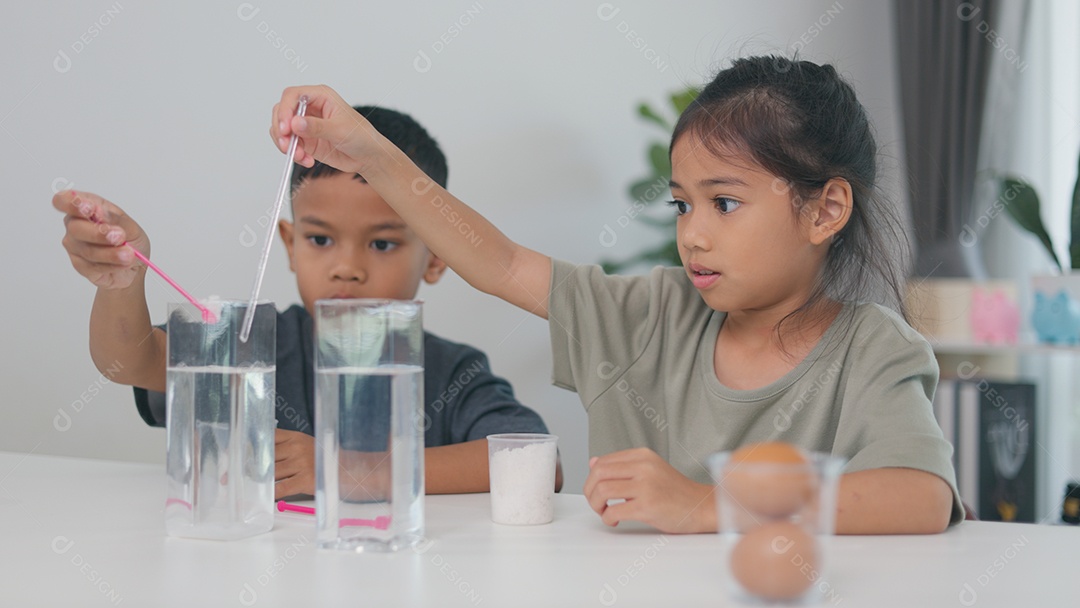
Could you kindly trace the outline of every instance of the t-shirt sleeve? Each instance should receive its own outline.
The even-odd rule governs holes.
[[[879,329],[885,338],[874,340],[864,349],[855,348],[849,355],[857,357],[851,376],[853,384],[846,390],[834,448],[836,453],[851,454],[845,473],[885,467],[900,467],[921,470],[936,475],[948,483],[953,493],[953,507],[950,524],[964,519],[964,511],[957,488],[952,460],[952,447],[944,438],[934,416],[932,403],[939,376],[939,369],[929,344],[920,337],[910,338],[891,324]]]
[[[159,392],[137,387],[133,387],[136,405],[139,415],[149,426],[164,427],[166,424],[166,398],[164,393]]]
[[[662,269],[655,269],[651,275],[637,277],[606,275],[600,266],[576,264],[553,259],[548,308],[549,328],[553,357],[553,382],[556,386],[577,392],[586,406],[608,387],[642,352],[647,342],[650,329],[655,327],[655,319],[650,319],[651,300],[660,295],[652,293],[651,284],[659,283]]]
[[[139,387],[133,387],[135,401],[138,413],[147,425],[158,427],[166,427],[166,397],[164,393],[150,390]],[[163,331],[167,331],[167,325],[163,324],[154,327]]]
[[[444,386],[439,387],[436,399],[426,407],[429,416],[441,418],[431,424],[436,436],[426,436],[428,446],[447,445],[482,439],[491,434],[504,433],[548,433],[547,428],[539,415],[534,411],[518,402],[509,383],[491,372],[487,358],[482,352],[476,349],[463,346],[457,349],[453,358],[453,366]]]

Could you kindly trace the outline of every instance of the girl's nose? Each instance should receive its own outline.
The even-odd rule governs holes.
[[[677,235],[680,248],[687,250],[698,250],[707,251],[711,249],[711,236],[706,225],[700,218],[696,218],[692,212],[680,218],[677,229]]]

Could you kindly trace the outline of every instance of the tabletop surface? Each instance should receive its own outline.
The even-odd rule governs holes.
[[[555,522],[540,526],[518,527],[492,524],[487,494],[426,497],[427,541],[416,549],[393,554],[357,554],[316,549],[312,517],[280,513],[271,533],[231,542],[167,538],[163,521],[165,475],[162,466],[0,452],[0,517],[5,535],[0,545],[0,606],[338,606],[730,606],[720,582],[724,563],[718,535],[666,535],[645,527],[606,528],[580,495],[557,495]],[[1080,604],[1080,528],[967,521],[938,536],[836,537],[832,544],[824,606],[1075,606]]]

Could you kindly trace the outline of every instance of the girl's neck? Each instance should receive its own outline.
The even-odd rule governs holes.
[[[827,301],[809,313],[800,313],[781,324],[779,335],[776,326],[791,310],[769,314],[740,311],[726,317],[718,335],[713,359],[714,373],[722,385],[735,390],[751,390],[766,386],[778,380],[799,365],[813,350],[839,312],[841,304]]]
[[[798,363],[810,352],[822,337],[843,307],[840,303],[826,299],[808,310],[798,312],[788,318],[798,307],[782,306],[750,311],[734,311],[727,314],[720,331],[722,340],[731,344],[737,344],[743,349],[753,352],[778,352]]]

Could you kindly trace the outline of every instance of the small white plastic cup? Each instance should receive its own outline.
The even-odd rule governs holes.
[[[549,434],[521,433],[488,435],[492,521],[499,524],[516,525],[534,525],[550,523],[554,518],[554,498],[557,455],[557,437]]]

